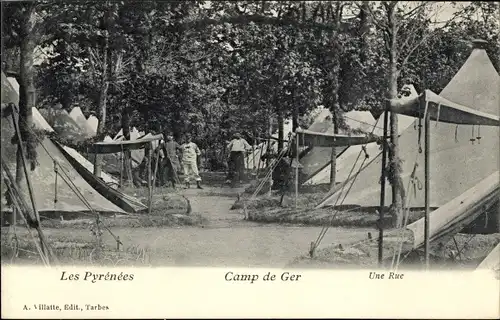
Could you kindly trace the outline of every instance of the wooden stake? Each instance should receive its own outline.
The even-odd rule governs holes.
[[[298,204],[298,188],[299,170],[299,137],[296,133],[295,139],[296,137],[296,159],[295,178],[295,207],[297,210]]]
[[[382,163],[381,172],[381,180],[380,182],[381,186],[380,199],[379,218],[379,222],[378,229],[379,227],[378,250],[378,263],[379,267],[382,267],[383,261],[383,238],[384,234],[383,225],[384,214],[385,202],[385,189],[386,175],[385,175],[387,155],[387,138],[388,116],[388,111],[384,112],[383,137]]]
[[[123,187],[123,180],[124,162],[124,155],[123,148],[122,146],[122,150],[120,154],[120,175],[119,186],[120,188]]]
[[[33,193],[34,194],[32,185],[29,173],[27,168],[26,161],[26,157],[25,153],[24,146],[20,132],[19,125],[15,118],[14,109],[12,113],[12,118],[16,133],[18,141],[18,150],[20,150],[21,159],[29,193],[30,200],[34,211],[37,222],[40,223],[40,219],[36,204],[34,197]]]
[[[152,170],[151,166],[152,156],[152,143],[150,143],[150,147],[148,153],[148,214],[151,214],[152,206]]]
[[[428,111],[425,118],[425,145],[424,149],[425,163],[425,207],[424,230],[424,234],[425,266],[427,271],[430,265],[429,260],[430,243],[429,238],[429,226],[430,204],[430,186],[429,182],[430,176],[429,172],[430,170],[430,165],[429,161],[430,153],[429,154],[430,146],[430,115]]]
[[[16,207],[13,207],[12,218],[12,226],[16,226],[17,220],[17,211]]]
[[[152,180],[153,190],[156,183],[157,175],[158,166],[159,162],[160,150],[159,148],[155,158],[155,167],[153,173],[153,178]]]
[[[259,176],[261,165],[261,158],[263,155],[264,146],[264,142],[262,140],[259,153],[259,155],[257,169],[257,178],[259,178]],[[260,139],[259,141],[261,141]]]

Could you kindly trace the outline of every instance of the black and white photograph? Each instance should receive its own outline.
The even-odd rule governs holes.
[[[282,281],[301,281],[300,270],[364,270],[368,279],[403,279],[405,272],[490,271],[494,282],[500,279],[499,141],[500,81],[500,3],[492,1],[443,2],[421,1],[121,1],[2,1],[1,178],[1,268],[24,266],[32,267],[137,268],[179,267],[226,268],[220,282],[254,282],[251,268],[275,268]],[[241,274],[230,268],[246,268],[247,273]],[[73,276],[63,272],[57,281]]]

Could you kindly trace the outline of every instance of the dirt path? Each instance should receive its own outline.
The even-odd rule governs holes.
[[[198,227],[138,228],[115,227],[112,232],[121,238],[125,249],[132,247],[141,247],[147,249],[151,257],[149,262],[150,266],[195,266],[228,267],[234,266],[243,267],[274,267],[281,268],[285,266],[298,256],[307,254],[311,241],[315,241],[322,227],[308,227],[292,225],[264,224],[243,220],[243,214],[238,210],[229,210],[237,198],[237,192],[242,190],[217,187],[207,187],[203,190],[191,189],[178,191],[190,199],[193,213],[198,213],[207,219],[206,225]],[[322,247],[334,243],[346,243],[360,240],[366,238],[368,232],[374,230],[366,229],[330,228],[322,243]],[[91,242],[93,238],[87,229],[62,229],[45,229],[49,240],[70,238],[74,241]],[[116,245],[115,241],[108,233],[104,233],[102,239],[106,247],[112,248]]]
[[[237,194],[243,192],[245,188],[213,187],[204,187],[203,190],[193,188],[189,189],[184,189],[180,192],[190,200],[193,212],[201,214],[208,222],[205,227],[215,228],[220,227],[240,226],[244,225],[251,226],[255,226],[259,224],[243,220],[243,213],[239,210],[230,210],[237,198]]]

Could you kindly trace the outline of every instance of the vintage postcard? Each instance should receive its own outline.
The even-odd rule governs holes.
[[[498,318],[500,310],[499,110],[500,106],[500,7],[499,2],[337,1],[2,1],[1,166],[1,316],[6,319],[205,318]]]

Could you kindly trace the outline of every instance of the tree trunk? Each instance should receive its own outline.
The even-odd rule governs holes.
[[[369,14],[369,5],[368,1],[363,1],[361,6],[360,15],[360,29],[358,35],[361,39],[360,60],[361,64],[364,65],[367,59],[367,55],[368,47],[369,43],[368,38],[370,30],[371,21],[371,17]]]
[[[33,120],[32,109],[35,105],[34,71],[33,67],[34,55],[34,50],[36,46],[36,36],[34,35],[35,19],[35,14],[34,5],[28,4],[23,19],[21,27],[20,60],[20,86],[19,91],[20,95],[19,100],[19,125],[21,138],[25,145],[27,158],[32,164],[36,159],[36,154],[35,149],[36,145],[34,138],[29,130],[32,126]],[[16,168],[16,183],[20,186],[25,177],[22,165],[21,152],[20,144],[18,144]]]
[[[98,107],[99,113],[99,122],[96,135],[99,140],[103,140],[104,136],[104,131],[106,123],[106,118],[107,98],[109,86],[108,62],[109,40],[109,35],[107,30],[104,30],[104,44],[102,54],[102,71],[101,86],[99,94],[99,103]],[[102,159],[102,155],[96,153],[94,164],[94,173],[97,177],[101,176]]]
[[[331,152],[331,157],[330,162],[331,160],[330,169],[330,190],[334,190],[336,183],[336,163],[337,151],[335,146],[333,146]],[[337,134],[338,133],[337,118],[337,114],[336,110],[332,110],[332,124],[334,129],[334,133]]]
[[[269,156],[272,151],[271,145],[272,141],[271,139],[272,131],[272,124],[270,112],[269,113],[269,114],[267,126],[267,139],[266,154],[267,156],[265,160],[266,167],[267,169],[270,165],[270,158]]]
[[[283,150],[284,144],[284,120],[282,112],[278,112],[277,116],[278,118],[278,154]]]
[[[299,126],[298,122],[299,114],[297,106],[294,109],[294,111],[292,117],[292,129],[294,133]]]
[[[397,218],[396,224],[399,225],[402,218],[403,190],[402,191],[403,186],[401,176],[400,160],[399,156],[398,121],[397,114],[390,112],[390,136],[391,148],[389,148],[389,165],[391,169],[390,171],[392,176],[390,177],[392,190],[392,209]],[[389,64],[390,62],[389,71],[388,98],[391,99],[397,98],[398,88],[398,76],[399,74],[397,62],[398,58],[397,35],[395,16],[396,9],[394,9],[388,14],[389,30],[390,35],[389,42]]]
[[[331,76],[330,84],[327,89],[327,95],[328,107],[332,114],[332,125],[334,130],[334,134],[338,132],[337,125],[337,115],[339,111],[339,91],[340,63],[338,54],[334,53],[332,64]],[[330,190],[333,190],[336,184],[336,159],[337,155],[335,147],[332,147],[330,163]]]
[[[292,116],[292,131],[295,133],[299,126],[298,124],[298,120],[299,114],[298,107],[297,104],[294,108]],[[294,144],[290,149],[290,154],[292,158],[296,158],[300,155],[300,151],[298,150],[297,149],[296,144]],[[290,143],[294,143],[293,141],[288,142]],[[300,149],[300,144],[299,147]]]
[[[328,97],[327,95],[328,107],[332,114],[332,123],[334,133],[338,133],[337,122],[337,116],[340,108],[339,97],[339,93],[340,85],[339,80],[340,76],[340,57],[337,48],[339,40],[337,36],[330,35],[331,47],[332,48],[331,61],[331,68],[329,71],[330,84],[327,88]],[[332,147],[330,163],[330,190],[334,190],[336,183],[336,163],[337,153],[336,147]],[[336,3],[335,12],[335,22],[337,30],[339,30],[341,21],[343,4],[340,1]]]
[[[130,140],[130,124],[131,120],[130,115],[130,110],[129,106],[125,106],[123,109],[122,119],[121,120],[121,124],[123,135],[125,140]],[[128,182],[132,181],[133,176],[132,178],[131,154],[130,150],[125,150],[123,153],[124,164],[123,169],[124,172],[122,173],[124,180]]]

